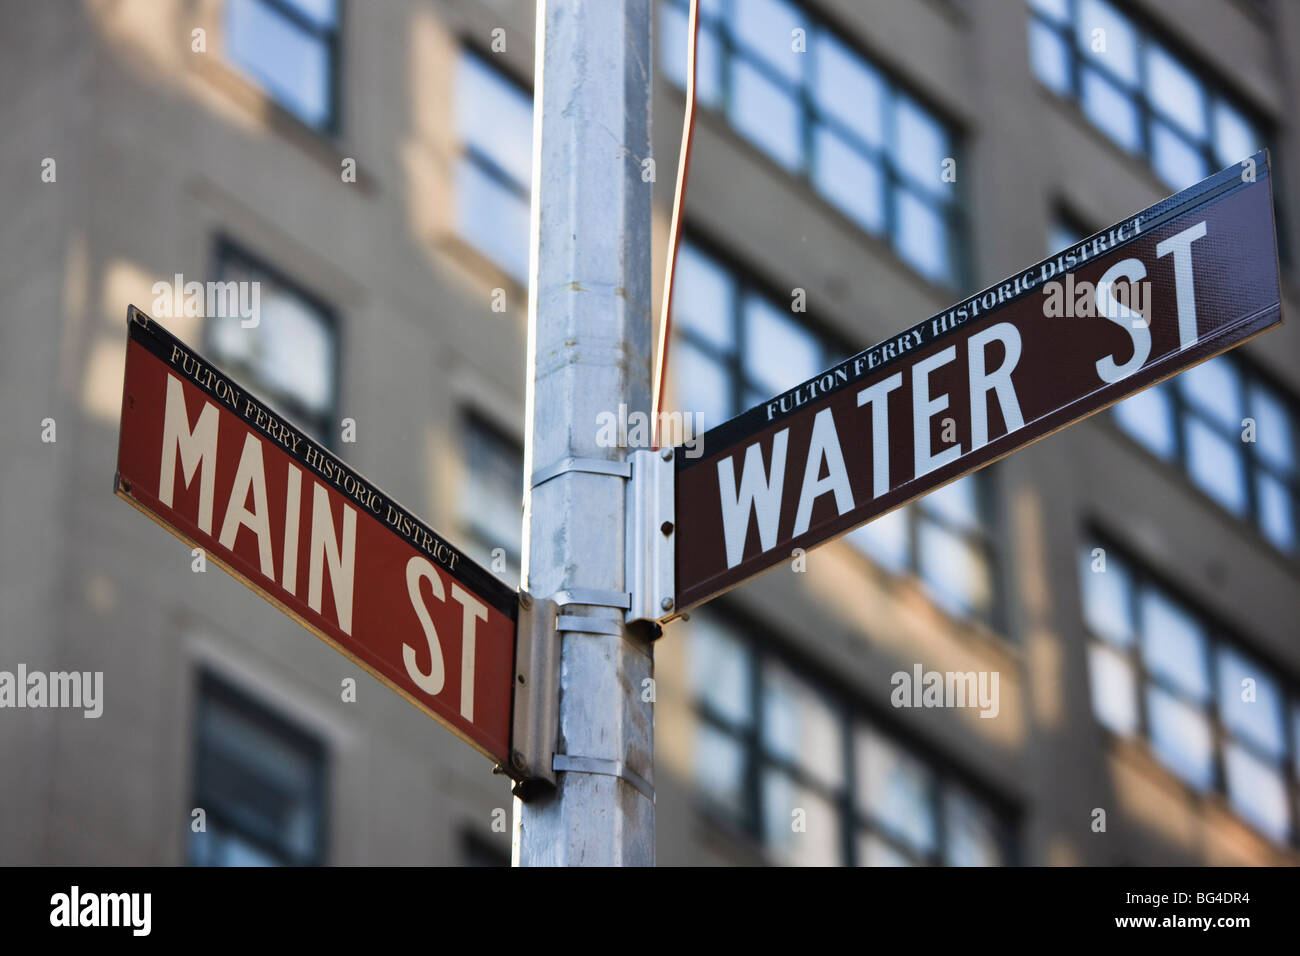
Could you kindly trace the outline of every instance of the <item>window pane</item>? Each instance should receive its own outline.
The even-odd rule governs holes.
[[[522,283],[527,281],[529,264],[529,204],[527,200],[494,177],[478,164],[467,158],[460,163],[456,198],[458,227],[461,235],[516,280]]]
[[[329,26],[334,24],[337,16],[336,9],[336,0],[286,0],[287,4],[304,15],[318,26]]]
[[[1236,366],[1225,355],[1186,370],[1176,378],[1184,398],[1212,419],[1233,432],[1239,432],[1244,414],[1241,401],[1240,374]]]
[[[991,866],[1000,864],[1001,856],[995,823],[990,813],[972,798],[958,790],[949,790],[944,795],[945,846],[944,851],[945,863],[950,866]]]
[[[857,861],[858,866],[879,867],[891,867],[914,866],[915,862],[889,843],[872,834],[863,832],[859,834],[856,847]]]
[[[1213,782],[1212,739],[1208,721],[1203,713],[1154,686],[1148,686],[1147,691],[1147,702],[1152,748],[1158,759],[1188,783],[1202,790],[1209,788]]]
[[[740,727],[750,724],[752,719],[752,697],[750,677],[750,652],[740,638],[730,632],[715,618],[707,614],[699,614],[691,620],[689,648],[690,686],[696,700],[722,718]]]
[[[532,100],[525,92],[474,55],[463,55],[460,60],[457,87],[456,117],[458,134],[462,144],[480,153],[513,183],[528,188],[531,178]]]
[[[801,112],[796,100],[787,92],[742,60],[736,58],[732,63],[732,81],[730,119],[737,129],[771,157],[790,171],[797,171],[802,161]]]
[[[820,126],[815,130],[814,157],[812,177],[815,188],[863,229],[870,232],[879,233],[885,229],[885,179],[877,165],[827,127]]]
[[[1285,473],[1292,473],[1295,469],[1295,460],[1293,440],[1294,419],[1283,400],[1270,389],[1258,382],[1252,382],[1249,389],[1250,399],[1250,414],[1256,423],[1254,451],[1266,462]]]
[[[930,204],[918,198],[905,188],[895,192],[897,204],[897,232],[895,243],[900,255],[923,275],[933,281],[942,282],[949,278],[951,269],[948,245],[947,225],[941,214]]]
[[[1080,553],[1080,569],[1085,621],[1093,633],[1123,647],[1131,646],[1133,637],[1132,608],[1132,579],[1127,567],[1111,555],[1106,555],[1105,571],[1093,571],[1093,546],[1086,546]]]
[[[764,748],[770,753],[800,767],[813,778],[833,787],[843,784],[842,730],[838,716],[824,701],[823,696],[779,663],[768,661],[763,664],[763,705],[762,738]]]
[[[480,545],[480,556],[492,568],[492,551],[500,547],[505,551],[509,567],[497,573],[516,584],[521,550],[521,519],[523,472],[522,452],[515,442],[504,437],[475,417],[466,417],[461,429],[465,452],[466,473],[461,492],[461,514]]]
[[[1292,835],[1285,777],[1277,768],[1260,760],[1239,746],[1230,744],[1225,749],[1225,772],[1229,797],[1235,810],[1271,838],[1280,843],[1287,843]]]
[[[229,0],[227,5],[226,44],[231,59],[255,78],[288,110],[309,125],[322,127],[330,118],[331,63],[327,44],[298,27],[260,0]]]
[[[818,105],[823,112],[843,124],[871,145],[881,145],[884,141],[883,122],[884,84],[878,73],[859,56],[841,43],[827,30],[818,33],[814,92]]]
[[[1208,173],[1205,160],[1199,149],[1170,127],[1157,121],[1152,121],[1151,162],[1158,175],[1173,189],[1181,190],[1203,179]]]
[[[735,36],[739,42],[789,81],[799,82],[805,55],[794,51],[794,30],[801,29],[806,43],[806,24],[798,8],[782,0],[747,0],[733,6],[732,14]]]
[[[674,272],[674,295],[673,308],[675,321],[725,352],[733,351],[734,307],[734,281],[727,271],[692,243],[684,241],[680,246]]]
[[[262,321],[257,330],[263,335],[264,348],[258,374],[260,379],[275,391],[300,403],[312,414],[319,415],[328,411],[334,391],[333,379],[334,347],[333,335],[317,310],[292,292],[269,283],[263,283],[261,302]]]
[[[1249,156],[1262,144],[1252,126],[1244,116],[1222,100],[1217,100],[1213,107],[1214,141],[1217,159],[1221,166],[1225,166],[1238,163]]]
[[[1103,0],[1080,0],[1077,27],[1078,43],[1085,56],[1105,66],[1122,81],[1134,86],[1138,81],[1138,35],[1130,21],[1111,5]]]
[[[1036,12],[1051,20],[1063,23],[1067,21],[1069,14],[1069,0],[1029,0],[1031,8]]]
[[[1160,384],[1135,394],[1113,405],[1115,420],[1126,432],[1153,453],[1165,460],[1172,459],[1176,451],[1176,438],[1173,405],[1168,384]]]
[[[1159,46],[1148,43],[1146,47],[1148,95],[1154,107],[1181,126],[1184,131],[1200,141],[1206,134],[1204,91],[1194,75]]]
[[[784,772],[769,768],[764,771],[762,779],[763,827],[764,843],[777,858],[788,865],[805,866],[833,866],[842,864],[842,821],[835,805],[809,788],[799,784]]]
[[[1143,656],[1147,667],[1152,673],[1199,700],[1205,699],[1209,692],[1206,656],[1206,637],[1202,624],[1183,607],[1153,588],[1145,588],[1139,600]]]
[[[979,502],[979,476],[972,474],[958,479],[922,497],[917,503],[926,513],[943,519],[960,529],[974,531],[980,528],[982,523]]]
[[[868,727],[858,727],[855,737],[857,779],[855,790],[859,811],[922,854],[932,851],[936,841],[936,830],[933,809],[933,780],[928,769],[889,740]]]
[[[1059,94],[1067,94],[1071,87],[1069,51],[1066,42],[1058,32],[1035,19],[1031,19],[1029,25],[1029,42],[1031,65],[1035,75],[1045,86]]]
[[[1275,546],[1284,551],[1293,551],[1296,545],[1296,531],[1294,501],[1291,490],[1285,485],[1263,472],[1256,474],[1256,495],[1259,514],[1259,525],[1264,534]]]
[[[949,186],[941,181],[943,160],[951,155],[946,134],[941,124],[927,111],[905,96],[898,96],[895,102],[895,131],[893,157],[899,171],[929,192],[942,194]]]
[[[1272,675],[1264,668],[1232,649],[1221,647],[1218,657],[1219,708],[1221,719],[1228,730],[1254,744],[1270,757],[1281,758],[1285,753],[1282,692]]]
[[[745,778],[745,752],[741,742],[729,734],[703,721],[697,721],[693,742],[695,781],[705,794],[737,819],[743,817],[748,796]]]
[[[972,613],[985,614],[990,609],[992,593],[990,569],[981,550],[958,535],[944,529],[930,520],[922,519],[918,521],[918,570],[932,598],[949,613],[960,615]]]
[[[1187,467],[1189,475],[1196,484],[1226,509],[1238,515],[1244,515],[1248,505],[1242,448],[1239,442],[1230,441],[1195,417],[1189,417],[1186,422]]]
[[[1095,70],[1085,69],[1082,74],[1082,106],[1089,119],[1123,148],[1136,153],[1141,142],[1138,110],[1135,101]]]
[[[875,519],[845,536],[847,540],[887,570],[897,574],[906,571],[910,566],[909,519],[909,505]]]
[[[729,419],[732,414],[731,381],[726,368],[687,341],[675,342],[671,351],[670,373],[675,406],[678,411],[703,415],[705,428],[711,428]]]
[[[753,384],[768,392],[769,397],[800,383],[822,371],[822,351],[817,338],[789,314],[779,310],[765,298],[751,294],[745,298],[744,311],[746,325],[744,341],[744,367]]]
[[[1127,656],[1103,644],[1091,643],[1088,650],[1091,698],[1094,712],[1100,723],[1121,736],[1133,736],[1138,730],[1137,689],[1132,665]]]
[[[655,41],[661,51],[661,64],[668,79],[680,88],[685,88],[688,59],[688,17],[684,10],[674,5],[666,3],[661,5],[660,32]],[[696,98],[698,103],[709,106],[715,106],[721,99],[721,49],[717,34],[701,17],[697,39],[696,62]]]

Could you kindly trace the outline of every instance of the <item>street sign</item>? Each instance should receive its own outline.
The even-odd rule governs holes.
[[[1107,406],[1258,335],[1282,322],[1268,156],[1265,150],[899,333],[704,434],[701,455],[675,454],[676,615],[791,557],[794,549],[814,547]]]
[[[115,493],[193,546],[337,650],[492,759],[509,769],[517,612],[517,594],[244,387],[131,306]]]

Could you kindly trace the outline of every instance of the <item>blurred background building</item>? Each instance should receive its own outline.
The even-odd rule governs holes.
[[[509,788],[479,756],[217,568],[193,573],[189,549],[112,497],[128,302],[149,310],[155,281],[259,280],[262,325],[246,332],[232,319],[169,318],[166,324],[512,583],[518,583],[534,10],[529,0],[4,0],[0,53],[0,669],[104,671],[105,712],[0,710],[0,864],[475,864],[508,860]],[[1260,864],[1300,862],[1300,329],[1290,324],[807,555],[805,570],[779,567],[669,628],[657,647],[657,851],[659,864]],[[713,423],[1266,145],[1273,149],[1286,313],[1300,301],[1291,249],[1300,248],[1300,5],[1272,0],[704,0],[700,38],[699,111],[678,283],[674,404]],[[661,270],[684,100],[685,0],[658,0],[654,115],[656,270]],[[924,670],[998,672],[1000,710],[892,708],[891,674]],[[342,419],[356,420],[355,443],[341,441]]]

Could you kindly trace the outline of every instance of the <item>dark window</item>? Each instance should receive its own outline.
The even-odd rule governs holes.
[[[1195,791],[1222,791],[1237,814],[1277,843],[1287,843],[1296,834],[1293,806],[1300,780],[1300,753],[1296,750],[1300,723],[1300,699],[1295,688],[1212,622],[1115,549],[1090,538],[1079,555],[1085,623],[1090,634],[1089,665],[1093,710],[1100,723],[1119,736],[1145,738],[1154,756]]]
[[[456,221],[460,235],[518,282],[528,283],[532,115],[532,94],[479,55],[465,50],[461,55],[457,73],[456,124],[462,150],[457,176]]]
[[[337,326],[332,312],[250,256],[225,241],[220,243],[217,254],[217,273],[220,281],[255,283],[260,310],[256,324],[248,326],[239,316],[214,316],[206,319],[206,348],[212,360],[237,379],[252,387],[262,399],[328,446],[332,446],[333,420],[337,399],[336,373],[338,360]]]
[[[722,111],[734,128],[785,170],[808,181],[821,196],[866,232],[885,238],[908,264],[931,281],[960,285],[957,239],[957,198],[955,181],[944,178],[946,160],[955,158],[954,134],[939,117],[896,84],[827,25],[786,0],[707,0],[701,2],[696,93],[698,103]],[[680,87],[685,87],[687,42],[688,0],[663,0],[658,41],[666,76]]]
[[[775,862],[811,865],[997,865],[1007,860],[1008,831],[1001,814],[938,763],[921,756],[868,718],[835,690],[823,685],[750,637],[741,623],[710,610],[693,614],[688,633],[689,677],[697,718],[694,742],[694,777],[710,809],[759,841]]]
[[[477,415],[468,412],[462,419],[462,446],[465,450],[465,473],[460,498],[460,516],[469,542],[466,549],[473,557],[513,587],[519,584],[521,559],[523,465],[522,452],[518,443]]]
[[[226,46],[229,57],[256,80],[285,109],[314,129],[330,131],[337,127],[337,83],[339,32],[337,0],[226,0]]]
[[[1181,190],[1221,168],[1238,163],[1265,145],[1261,130],[1240,105],[1122,10],[1105,0],[1030,0],[1029,42],[1032,67],[1040,82],[1061,96],[1078,102],[1085,116],[1125,151],[1145,157],[1158,176],[1174,190]]]
[[[194,790],[194,806],[205,811],[205,831],[189,833],[189,864],[212,866],[279,865],[320,865],[325,859],[325,808],[326,752],[320,741],[206,672],[199,677]]]

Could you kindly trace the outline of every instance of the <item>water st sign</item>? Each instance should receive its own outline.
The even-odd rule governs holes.
[[[1268,154],[1264,151],[1044,260],[837,365],[704,434],[702,455],[675,454],[676,588],[674,615],[690,609],[803,550],[823,543],[1113,403],[1244,342],[1282,322]]]
[[[509,767],[517,608],[517,594],[240,384],[133,307],[128,310],[128,342],[115,493],[177,535],[375,677],[502,766]]]

